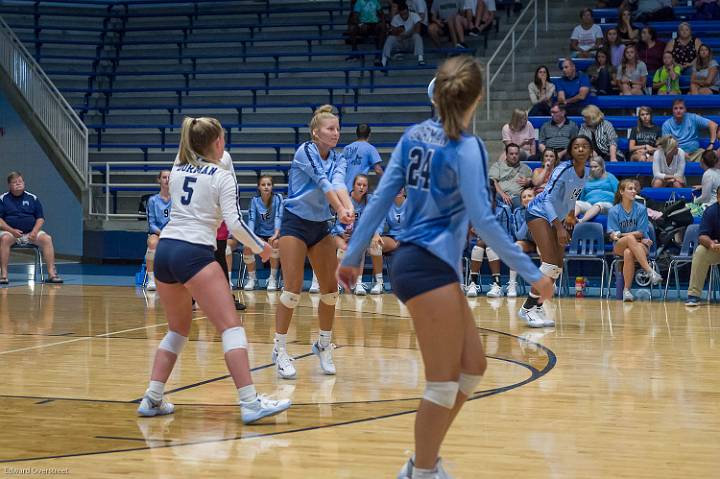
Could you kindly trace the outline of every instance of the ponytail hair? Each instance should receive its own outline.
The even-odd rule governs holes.
[[[483,90],[483,76],[481,64],[473,57],[464,55],[451,58],[443,63],[438,70],[436,77],[433,95],[433,101],[437,108],[446,135],[452,140],[459,140],[463,127],[461,123],[462,117],[475,103]]]
[[[315,130],[319,130],[321,121],[328,119],[338,119],[338,117],[333,113],[333,109],[332,105],[327,104],[321,106],[316,109],[311,120],[309,124],[310,133],[312,140],[316,140]]]
[[[199,158],[206,156],[212,143],[218,139],[224,132],[221,124],[217,119],[206,117],[197,118],[185,117],[183,121],[182,125],[178,157],[180,165],[189,164],[196,167],[199,165]]]

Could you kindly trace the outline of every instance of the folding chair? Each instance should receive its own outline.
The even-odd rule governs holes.
[[[20,245],[18,244],[11,246],[11,250],[14,249],[18,249],[33,250],[35,258],[34,264],[33,279],[37,283],[38,275],[39,270],[40,282],[44,282],[45,279],[43,262],[42,253],[39,246],[29,243]]]
[[[699,224],[693,224],[688,226],[685,232],[683,241],[679,255],[672,256],[669,265],[668,275],[666,281],[663,298],[664,300],[666,299],[670,280],[670,272],[672,271],[674,275],[676,294],[679,299],[679,279],[678,268],[686,265],[692,263],[692,257],[698,243],[699,229]]]
[[[606,272],[604,232],[603,226],[599,223],[580,223],[575,226],[568,251],[563,259],[564,265],[563,271],[564,279],[564,287],[567,295],[569,295],[568,265],[571,262],[581,261],[586,262],[599,262],[602,266],[601,275],[600,296],[604,288],[604,284]]]

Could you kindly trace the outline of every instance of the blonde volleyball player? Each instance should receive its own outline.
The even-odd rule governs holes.
[[[158,347],[153,366],[149,386],[137,410],[140,416],[154,416],[174,413],[174,406],[163,398],[164,388],[178,357],[187,341],[191,326],[193,297],[221,335],[226,364],[238,391],[242,419],[245,424],[282,412],[290,407],[290,400],[274,401],[257,394],[250,372],[245,330],[238,321],[224,273],[214,257],[216,242],[216,231],[223,218],[236,238],[248,246],[265,260],[271,256],[271,247],[252,233],[242,221],[237,204],[237,187],[234,174],[220,165],[225,145],[224,131],[220,123],[212,118],[187,118],[183,121],[179,154],[170,174],[169,188],[173,206],[171,220],[161,233],[155,256],[155,265],[157,290],[166,312],[169,330]]]

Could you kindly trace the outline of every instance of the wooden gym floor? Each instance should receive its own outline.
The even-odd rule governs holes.
[[[393,295],[361,298],[342,295],[335,330],[337,377],[323,376],[309,348],[318,328],[312,311],[318,299],[304,294],[290,331],[290,352],[297,357],[298,380],[278,380],[269,358],[277,294],[242,293],[250,308],[243,315],[251,345],[251,359],[258,391],[293,399],[294,405],[287,413],[252,426],[242,426],[235,403],[236,392],[224,366],[220,338],[200,311],[196,313],[191,336],[167,387],[178,412],[162,418],[137,418],[134,411],[146,385],[154,352],[166,329],[159,301],[138,289],[114,286],[21,284],[0,290],[0,463],[4,475],[86,477],[394,478],[412,449],[414,413],[424,386],[422,366],[408,315]],[[528,330],[514,315],[522,300],[471,300],[489,359],[488,373],[451,431],[441,452],[454,478],[614,478],[717,477],[720,461],[720,308],[717,304],[688,311],[682,303],[601,301],[594,299],[560,299],[547,306],[558,323],[554,329]]]

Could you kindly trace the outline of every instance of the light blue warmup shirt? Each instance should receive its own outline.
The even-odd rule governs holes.
[[[649,222],[646,207],[635,201],[629,214],[623,207],[621,203],[615,205],[608,211],[607,230],[609,234],[614,232],[625,233],[629,233],[634,231],[638,231],[642,233],[644,238],[649,239]]]
[[[377,164],[382,162],[379,152],[373,145],[366,141],[355,141],[345,147],[342,153],[346,161],[347,165],[345,179],[345,184],[348,191],[353,189],[355,177],[359,174],[366,174]]]
[[[276,230],[280,230],[283,206],[283,200],[281,194],[273,193],[270,208],[266,207],[261,196],[259,195],[252,198],[248,210],[248,227],[257,235],[263,237],[270,237],[274,235]]]
[[[397,238],[400,234],[402,230],[405,218],[405,212],[407,201],[405,201],[399,206],[393,203],[378,231],[378,234]]]
[[[491,207],[491,192],[487,171],[487,152],[481,140],[473,136],[463,134],[459,140],[449,140],[438,121],[431,119],[408,128],[394,150],[390,162],[352,237],[342,262],[343,266],[360,266],[362,258],[371,238],[385,218],[401,188],[405,187],[407,195],[404,227],[397,239],[402,243],[411,243],[424,248],[454,269],[460,281],[462,271],[461,261],[470,221],[487,245],[499,253],[502,259],[509,267],[518,271],[524,279],[530,282],[538,281],[542,274],[497,222]]]
[[[354,228],[357,224],[370,199],[371,199],[373,195],[368,193],[364,196],[360,202],[357,202],[350,194],[350,199],[354,209],[355,215],[355,219],[352,224],[346,225],[341,223],[336,219],[332,229],[331,230],[331,234],[336,235],[340,235],[346,231],[351,234]]]
[[[169,221],[170,219],[170,213],[172,204],[172,200],[170,198],[166,203],[159,193],[150,197],[147,202],[146,210],[150,232],[159,235],[162,230]]]
[[[324,193],[335,190],[346,189],[345,184],[346,161],[343,156],[331,149],[327,160],[322,160],[317,147],[313,142],[306,142],[300,146],[296,152],[289,171],[288,195],[284,203],[284,209],[305,220],[318,222],[330,220],[333,216]]]
[[[513,233],[514,238],[519,241],[526,241],[528,236],[528,229],[526,220],[526,216],[527,207],[518,207],[513,213],[512,219]]]
[[[557,166],[554,170],[544,190],[535,197],[528,206],[528,212],[532,215],[544,218],[551,223],[557,218],[562,221],[570,211],[574,211],[576,201],[580,196],[589,175],[589,168],[586,167],[584,172],[583,177],[578,177],[571,161],[566,161]]]

